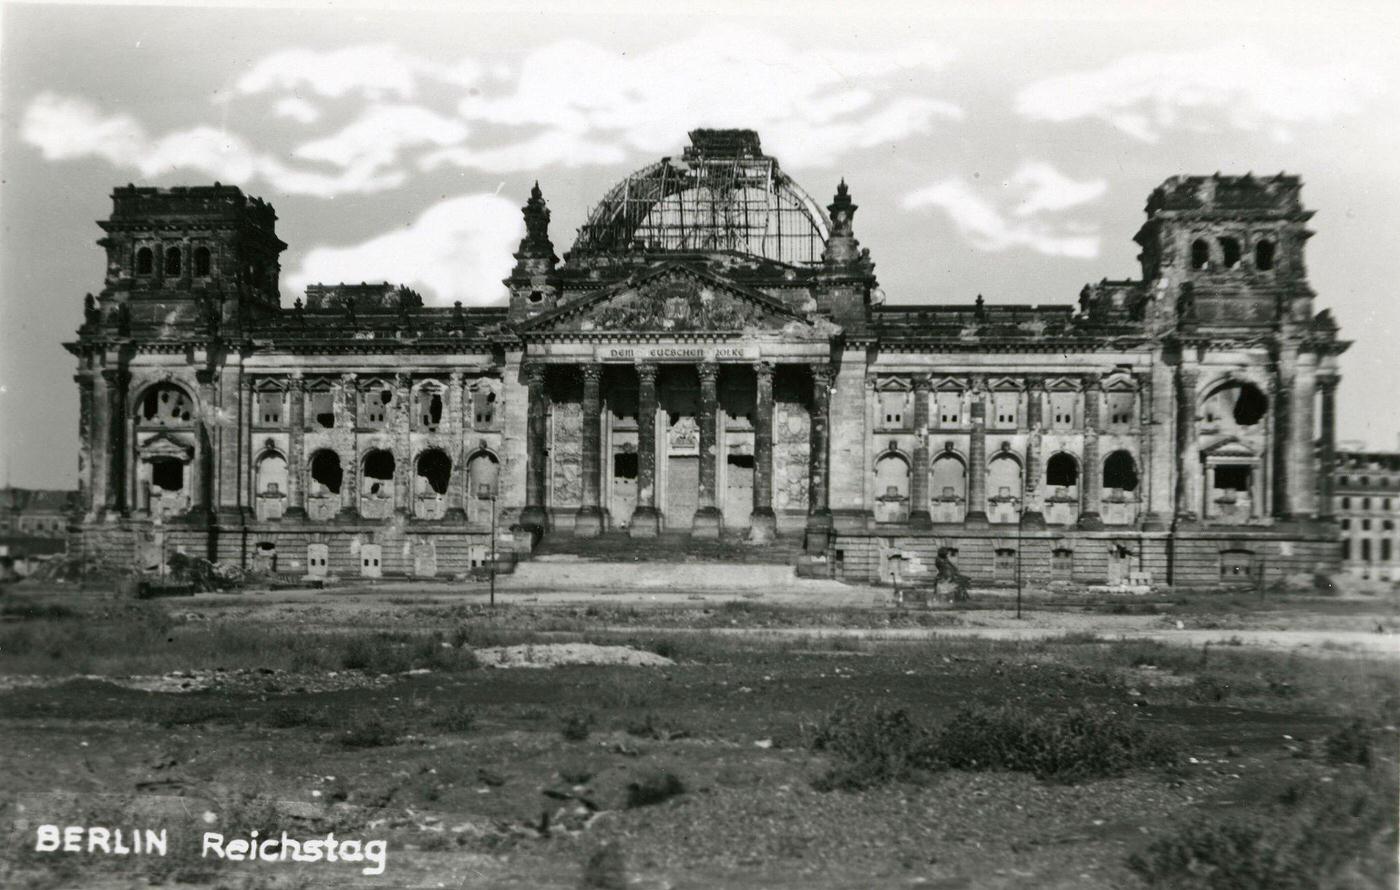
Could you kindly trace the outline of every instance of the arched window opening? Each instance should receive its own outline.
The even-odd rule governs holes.
[[[154,256],[152,249],[148,247],[142,247],[137,251],[136,258],[136,270],[138,275],[149,275],[153,274]]]
[[[1264,416],[1268,407],[1267,399],[1259,389],[1251,384],[1243,384],[1240,388],[1239,396],[1235,404],[1233,415],[1235,422],[1242,426],[1251,426],[1257,424]]]
[[[1223,264],[1227,268],[1232,269],[1238,266],[1241,258],[1241,247],[1240,243],[1236,238],[1230,237],[1220,238]]]
[[[1268,240],[1262,240],[1256,245],[1255,254],[1255,265],[1257,270],[1264,271],[1269,271],[1273,269],[1275,261],[1275,246],[1273,242]]]
[[[1051,456],[1046,465],[1046,484],[1053,487],[1072,486],[1077,485],[1078,467],[1074,458],[1065,452],[1058,452]]]
[[[159,384],[147,390],[141,402],[141,419],[146,422],[162,425],[189,423],[193,415],[193,403],[183,390],[172,384]]]
[[[1119,450],[1112,453],[1106,458],[1103,469],[1103,486],[1107,489],[1116,489],[1124,491],[1135,491],[1139,483],[1138,473],[1132,456],[1126,451]]]
[[[438,495],[443,495],[447,493],[450,480],[452,467],[450,458],[442,451],[438,449],[431,449],[424,452],[419,456],[417,464],[417,475],[425,481],[432,492]],[[389,471],[392,476],[392,457]]]
[[[395,468],[395,461],[391,452],[380,448],[369,452],[365,457],[363,465],[364,485],[364,494],[386,497],[391,494]]]
[[[343,475],[339,456],[335,452],[327,450],[319,450],[312,457],[310,468],[311,478],[314,484],[322,486],[328,494],[340,494]]]
[[[497,490],[499,464],[495,456],[487,452],[478,452],[467,464],[469,494],[467,501],[468,521],[475,523],[490,523]]]
[[[287,484],[287,465],[285,460],[281,455],[274,453],[268,453],[257,462],[257,476],[255,484],[255,494],[259,496],[272,496],[285,495]]]
[[[169,247],[165,253],[165,260],[164,271],[167,276],[177,276],[180,275],[182,259],[180,247]]]
[[[907,498],[909,489],[909,465],[900,455],[886,455],[876,462],[876,493],[878,498]]]
[[[203,246],[196,248],[193,254],[194,270],[194,275],[198,277],[210,277],[212,264],[210,248]]]
[[[184,486],[184,463],[174,458],[159,457],[151,460],[151,484],[167,492],[181,491]]]
[[[1203,239],[1198,239],[1193,242],[1191,252],[1191,261],[1192,267],[1198,270],[1203,270],[1208,267],[1210,258],[1210,248],[1208,242]]]

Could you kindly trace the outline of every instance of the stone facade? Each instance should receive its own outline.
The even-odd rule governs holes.
[[[1342,567],[1348,573],[1363,580],[1384,581],[1400,581],[1400,539],[1397,535],[1397,525],[1400,521],[1400,453],[1350,451],[1337,453],[1335,471],[1325,494],[1340,525]]]
[[[219,559],[301,574],[450,575],[480,564],[492,543],[526,549],[538,535],[677,532],[761,543],[783,533],[804,535],[804,570],[871,581],[929,566],[943,547],[976,582],[1111,582],[1138,571],[1180,586],[1246,580],[1256,571],[1305,575],[1337,568],[1336,532],[1324,494],[1333,455],[1337,355],[1346,350],[1327,311],[1315,313],[1302,256],[1308,218],[1296,177],[1172,177],[1151,194],[1140,233],[1142,278],[1086,285],[1076,306],[882,304],[871,257],[854,236],[856,206],[843,181],[825,211],[784,174],[751,131],[695,131],[683,156],[645,167],[606,193],[561,262],[549,237],[549,212],[537,185],[524,208],[526,226],[502,308],[425,307],[416,292],[387,284],[315,285],[290,308],[280,307],[273,208],[233,187],[117,188],[106,237],[108,276],[73,344],[82,404],[81,513],[77,528],[85,547],[146,564],[153,547],[177,547]]]

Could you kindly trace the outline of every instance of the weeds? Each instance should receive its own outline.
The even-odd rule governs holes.
[[[643,774],[636,780],[628,784],[626,805],[629,809],[659,804],[686,792],[681,780],[671,772],[656,771]]]
[[[1394,886],[1393,862],[1396,832],[1394,799],[1384,783],[1357,782],[1339,786],[1334,784],[1290,788],[1277,804],[1264,813],[1221,815],[1194,814],[1129,859],[1128,863],[1150,886],[1180,890],[1338,890],[1342,888]]]
[[[474,728],[477,718],[476,712],[468,707],[460,706],[450,707],[437,714],[433,720],[434,727],[444,731],[456,733],[465,733]]]
[[[591,733],[594,722],[593,714],[574,713],[566,716],[561,726],[561,735],[565,740],[576,742],[587,740]]]
[[[1323,748],[1327,762],[1337,766],[1350,764],[1369,766],[1372,762],[1373,732],[1364,720],[1354,719],[1331,734],[1325,739]]]
[[[904,709],[881,709],[866,710],[845,706],[836,710],[811,733],[810,744],[812,750],[828,753],[837,759],[838,763],[812,783],[820,791],[836,790],[855,791],[913,778],[919,771],[934,768],[936,763],[932,735],[913,721]]]
[[[398,736],[386,725],[378,719],[370,719],[351,728],[336,736],[336,740],[341,745],[348,748],[368,748],[389,746],[395,744]]]

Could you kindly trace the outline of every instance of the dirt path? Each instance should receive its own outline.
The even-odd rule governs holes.
[[[691,630],[687,628],[623,626],[599,629],[636,633],[698,633],[775,638],[844,638],[868,640],[898,640],[975,639],[1025,641],[1052,639],[1092,632],[1104,641],[1146,640],[1193,647],[1209,645],[1252,647],[1324,656],[1368,656],[1400,661],[1400,634],[1330,630],[1154,629],[1122,627],[1120,622],[1111,622],[1117,627],[1097,627],[1091,619],[1074,628],[1059,626],[920,628],[720,628]],[[1027,613],[1026,622],[1034,622],[1038,616]]]

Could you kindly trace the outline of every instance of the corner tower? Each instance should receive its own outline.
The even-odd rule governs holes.
[[[95,322],[127,328],[129,332],[156,329],[241,327],[245,320],[275,313],[279,304],[279,255],[287,246],[275,234],[276,211],[261,199],[245,196],[239,188],[216,183],[212,186],[160,188],[130,186],[114,189],[112,217],[98,223],[107,234],[97,242],[108,252],[105,285],[97,301]]]
[[[1291,321],[1305,323],[1311,319],[1313,292],[1308,285],[1303,253],[1305,242],[1313,233],[1305,227],[1312,214],[1301,204],[1299,177],[1281,174],[1268,178],[1212,175],[1172,177],[1152,192],[1146,205],[1147,221],[1136,235],[1145,284],[1158,299],[1158,321],[1182,326],[1237,327],[1273,326]]]

